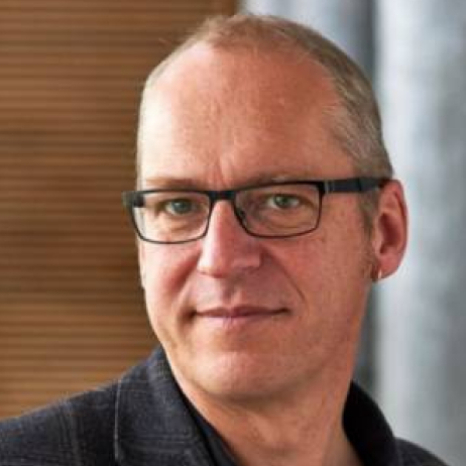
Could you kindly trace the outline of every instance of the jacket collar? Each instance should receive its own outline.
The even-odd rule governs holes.
[[[397,442],[390,427],[384,417],[381,411],[374,401],[356,384],[352,383],[349,390],[343,416],[344,428],[349,440],[364,463],[373,466],[400,466],[403,464]]]
[[[163,350],[158,347],[147,361],[134,368],[120,379],[118,383],[116,403],[114,435],[114,447],[116,462],[119,466],[180,466],[212,466],[212,460],[206,446],[206,442],[175,381]],[[366,464],[373,466],[398,466],[402,464],[397,443],[379,408],[356,384],[351,384],[344,412],[344,427],[350,441]]]
[[[121,466],[178,466],[182,464],[188,466],[212,466],[200,433],[191,415],[175,382],[163,351],[159,347],[146,362],[134,368],[120,379],[118,383],[115,416],[114,447],[117,464]]]

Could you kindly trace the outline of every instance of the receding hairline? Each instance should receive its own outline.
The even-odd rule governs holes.
[[[329,71],[320,63],[312,58],[305,51],[293,44],[287,43],[278,48],[264,41],[250,43],[255,47],[248,47],[244,41],[232,45],[228,43],[226,47],[202,38],[198,40],[188,42],[188,46],[184,44],[168,57],[166,61],[154,69],[147,79],[145,90],[144,106],[148,109],[151,105],[153,96],[159,93],[163,96],[166,91],[170,94],[170,87],[174,75],[177,81],[184,71],[184,57],[198,47],[212,50],[214,62],[224,53],[241,63],[246,56],[256,60],[260,63],[265,63],[261,60],[271,61],[272,66],[284,66],[288,63],[292,65],[292,74],[302,79],[303,75],[311,88],[317,83],[323,83],[325,93],[315,94],[318,99],[318,106],[320,110],[322,124],[328,131],[338,118],[339,108],[342,104],[340,97]],[[144,129],[142,124],[143,116],[143,109],[141,108],[140,130]],[[164,75],[167,71],[170,76],[166,81]],[[145,130],[140,132],[139,137],[143,138]],[[198,62],[199,57],[195,56],[193,61]],[[179,63],[182,71],[177,70]],[[141,168],[141,160],[139,159],[139,168]],[[138,155],[142,155],[142,151],[138,151]],[[170,73],[174,68],[174,74]]]
[[[257,55],[258,58],[280,56],[294,59],[296,63],[307,62],[315,66],[320,78],[325,80],[329,86],[334,97],[330,105],[326,107],[323,115],[330,130],[339,126],[339,121],[344,113],[344,103],[334,75],[328,63],[329,50],[349,60],[333,43],[315,30],[303,25],[276,16],[247,14],[240,13],[230,17],[218,15],[208,18],[183,41],[163,60],[157,65],[147,77],[143,92],[140,111],[140,124],[143,118],[144,109],[148,103],[150,93],[157,89],[157,84],[164,74],[188,52],[197,47],[207,47],[220,53],[242,54]],[[356,65],[351,63],[353,70],[365,78]],[[309,80],[310,84],[316,75],[309,73]],[[291,36],[288,29],[292,29],[295,34]],[[325,47],[326,51],[322,52],[321,47]],[[308,40],[311,35],[313,40]],[[313,45],[311,49],[309,42]]]
[[[163,73],[188,50],[196,46],[203,45],[209,46],[214,49],[234,52],[244,50],[251,53],[272,52],[287,54],[291,52],[299,59],[312,61],[320,66],[327,77],[332,81],[334,77],[330,70],[329,61],[329,55],[339,55],[348,61],[347,65],[351,67],[353,72],[360,74],[360,78],[367,81],[364,75],[354,63],[329,40],[313,29],[285,19],[270,15],[255,15],[247,13],[228,17],[219,15],[208,18],[195,30],[180,45],[154,68],[146,80],[145,88],[150,88]],[[288,33],[287,28],[293,29],[293,37]]]
[[[165,73],[179,62],[183,60],[185,55],[197,47],[211,48],[214,53],[227,53],[233,56],[237,55],[240,61],[242,55],[256,56],[259,60],[264,58],[283,57],[294,61],[298,64],[303,61],[309,63],[314,67],[314,71],[309,70],[309,82],[312,87],[312,79],[324,80],[332,91],[332,99],[322,108],[327,127],[331,128],[332,124],[338,117],[339,111],[338,107],[343,105],[332,75],[328,69],[316,55],[310,54],[304,43],[294,41],[284,34],[276,34],[274,42],[267,40],[270,33],[267,27],[259,35],[253,27],[248,35],[238,37],[238,30],[231,35],[225,32],[221,25],[231,21],[232,17],[214,16],[206,20],[197,31],[192,34],[161,62],[154,68],[147,78],[144,88],[140,112],[140,131],[144,112],[144,108],[148,106],[153,91],[157,91],[157,83],[163,79]],[[234,18],[258,18],[261,22],[264,18],[271,22],[295,24],[289,21],[273,16],[259,16],[238,14]],[[331,47],[336,47],[317,32],[314,33]],[[142,136],[140,132],[138,139]]]

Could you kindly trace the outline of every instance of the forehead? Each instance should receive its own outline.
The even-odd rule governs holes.
[[[348,160],[343,156],[329,129],[331,112],[338,106],[338,100],[331,81],[321,66],[296,51],[287,54],[268,50],[217,50],[205,44],[198,44],[184,52],[170,65],[147,91],[141,114],[139,148],[143,177],[178,177],[216,176],[230,177],[233,184],[238,176],[265,177],[267,173],[299,177],[324,175],[327,166],[341,165],[341,171],[347,170]]]

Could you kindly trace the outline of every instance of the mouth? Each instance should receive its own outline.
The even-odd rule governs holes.
[[[284,308],[277,308],[277,309],[254,306],[238,306],[233,308],[221,307],[208,309],[197,311],[195,315],[202,320],[207,320],[215,324],[231,327],[236,326],[273,320],[288,314],[288,310]]]

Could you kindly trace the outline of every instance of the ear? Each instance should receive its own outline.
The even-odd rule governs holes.
[[[140,278],[140,282],[143,289],[145,288],[146,269],[145,252],[145,246],[144,242],[138,239],[137,241],[138,257],[139,266]]]
[[[405,252],[407,243],[407,231],[408,227],[407,208],[402,185],[398,180],[390,180],[381,190],[379,199],[378,210],[373,220],[372,241],[374,264],[374,268],[372,272],[372,280],[377,281],[394,273],[398,268],[401,262]]]

